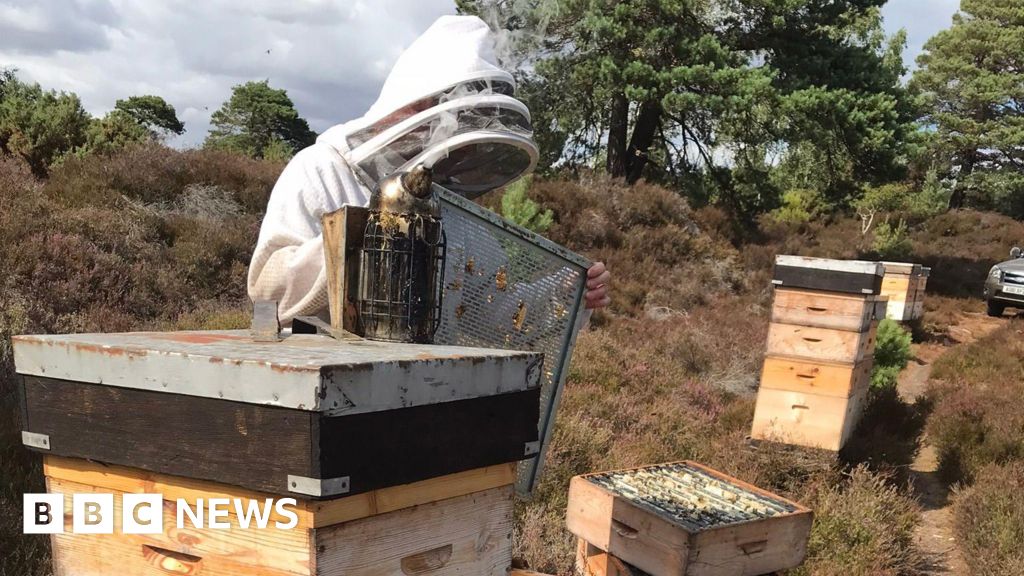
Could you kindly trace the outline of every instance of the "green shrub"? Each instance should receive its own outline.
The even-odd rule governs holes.
[[[912,250],[908,227],[904,220],[900,219],[895,225],[886,220],[875,227],[872,249],[883,258],[897,259],[909,256]]]
[[[866,187],[862,196],[853,204],[858,214],[892,217],[908,218],[917,221],[939,214],[947,209],[948,201],[948,193],[938,180],[934,173],[930,173],[921,187],[916,188],[906,183],[891,183],[875,187]]]
[[[876,344],[874,358],[874,365],[871,384],[875,389],[895,388],[899,372],[905,368],[911,356],[911,333],[894,320],[886,318],[881,321],[877,330]]]
[[[989,465],[982,469],[975,484],[959,491],[954,498],[953,506],[955,531],[967,564],[972,574],[978,576],[1018,576],[1024,572],[1024,518],[1024,463],[1017,462],[1006,465]]]
[[[788,573],[797,576],[895,576],[914,573],[922,561],[914,542],[914,533],[919,521],[919,509],[913,497],[906,490],[893,485],[886,475],[871,472],[863,465],[852,470],[846,483],[819,485],[809,504],[815,514],[806,560],[802,566]]]
[[[783,193],[781,199],[781,206],[770,214],[778,221],[790,224],[804,224],[822,217],[831,211],[827,201],[823,194],[815,190],[798,188],[789,190]]]
[[[552,210],[546,209],[542,210],[540,204],[528,197],[526,193],[532,178],[527,177],[514,183],[507,188],[501,200],[501,212],[504,217],[517,224],[538,233],[543,234],[550,228],[554,218]]]

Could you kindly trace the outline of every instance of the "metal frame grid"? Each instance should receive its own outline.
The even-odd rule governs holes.
[[[519,467],[517,489],[522,496],[532,492],[540,475],[577,334],[584,319],[586,272],[592,262],[541,236],[505,220],[496,214],[440,186],[434,188],[441,201],[441,219],[444,224],[448,246],[441,322],[434,343],[541,352],[545,354],[538,429],[541,446],[537,457],[522,462]]]

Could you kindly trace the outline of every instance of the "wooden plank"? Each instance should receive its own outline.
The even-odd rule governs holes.
[[[769,518],[762,521],[742,523],[696,534],[693,548],[698,551],[686,572],[687,576],[755,576],[790,569],[801,565],[805,558],[813,517],[811,512]]]
[[[765,358],[760,384],[762,390],[776,390],[830,396],[840,398],[849,398],[855,394],[860,375],[873,364],[873,357],[869,357],[856,364],[842,364],[782,357],[770,356]]]
[[[521,391],[390,411],[382,417],[372,413],[320,419],[320,462],[322,478],[349,476],[351,494],[408,483],[473,469],[527,459],[526,443],[538,441],[539,387]]]
[[[907,293],[910,291],[911,278],[907,276],[888,276],[888,274],[882,282],[882,296],[889,296],[890,300],[896,299],[905,301]]]
[[[860,418],[867,392],[867,388],[859,387],[853,395],[847,398],[764,388],[759,390],[751,434],[752,438],[838,451],[845,445]]]
[[[909,305],[904,300],[890,300],[887,307],[886,314],[886,318],[887,318],[901,322],[909,320],[913,310],[913,304]]]
[[[162,494],[166,500],[174,501],[181,499],[192,502],[199,498],[217,498],[242,499],[247,505],[250,500],[261,501],[274,496],[224,484],[150,472],[145,470],[105,464],[86,460],[47,455],[44,459],[43,470],[45,476],[56,481],[90,486],[109,491],[132,494]],[[297,499],[299,505],[295,509],[300,521],[296,529],[307,529],[314,526],[314,516],[303,499]],[[275,513],[271,515],[271,520],[285,519]]]
[[[867,330],[872,320],[872,308],[875,302],[874,298],[867,296],[783,288],[775,288],[772,312],[772,322],[860,332]]]
[[[351,496],[321,501],[297,499],[296,512],[299,518],[297,529],[319,528],[436,501],[507,485],[515,482],[515,464],[502,464]],[[261,500],[272,496],[222,484],[154,473],[141,470],[49,455],[44,458],[44,473],[47,477],[127,493],[159,493],[169,500],[183,499],[193,501],[198,498],[223,498],[249,500]],[[271,516],[272,520],[282,519],[275,513]]]
[[[582,539],[578,539],[576,558],[576,567],[577,573],[583,576],[632,576],[632,572],[621,560],[594,546]]]
[[[773,322],[770,324],[766,349],[767,355],[783,356],[846,363],[855,363],[863,360],[865,356],[873,354],[875,339],[876,327],[870,327],[864,332],[856,332]]]
[[[164,528],[162,534],[144,535],[123,534],[121,528],[122,502],[123,492],[49,477],[47,483],[49,492],[65,494],[66,533],[52,536],[55,573],[59,576],[108,576],[112,574],[201,574],[205,576],[236,576],[240,574],[266,576],[311,575],[310,565],[311,531],[300,529],[279,529],[271,524],[265,529],[241,529],[233,512],[223,520],[231,523],[232,529],[217,530],[193,528],[186,520],[185,528],[179,530],[176,525],[176,502],[165,499],[163,512]],[[72,494],[114,493],[114,535],[74,534],[70,532]]]
[[[343,320],[345,284],[344,266],[345,260],[345,229],[346,215],[344,209],[326,213],[321,216],[322,238],[329,305],[330,322],[333,328],[344,328]]]
[[[622,499],[577,475],[570,483],[566,522],[568,530],[581,539],[600,549],[629,562],[641,570],[654,574],[683,574],[681,567],[686,567],[690,548],[690,535],[666,519],[651,513],[626,500]]]
[[[380,489],[369,493],[334,500],[310,502],[309,506],[314,518],[314,526],[322,527],[433,502],[504,486],[515,482],[516,464],[508,463],[476,469],[404,485]]]
[[[506,576],[511,565],[513,487],[510,485],[316,530],[315,541],[317,548],[317,576],[394,576],[428,574],[432,576],[472,575],[489,576]]]
[[[325,214],[321,218],[324,240],[324,254],[328,285],[329,306],[332,328],[342,328],[353,333],[360,333],[356,305],[357,277],[360,250],[368,212],[364,207],[347,206],[336,211]]]
[[[911,276],[920,274],[922,270],[922,266],[920,264],[900,262],[882,261],[885,273],[886,276],[895,275]]]
[[[50,454],[78,458],[86,458],[150,471],[216,481],[265,492],[287,493],[287,475],[311,476],[311,412],[198,397],[27,376],[25,380],[28,416],[32,432],[50,435]],[[125,439],[140,439],[145,441],[126,444]],[[171,425],[158,427],[161,422]]]

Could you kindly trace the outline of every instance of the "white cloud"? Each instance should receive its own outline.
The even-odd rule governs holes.
[[[903,55],[908,71],[916,68],[915,60],[922,50],[925,43],[938,32],[951,26],[953,14],[959,9],[959,0],[889,0],[882,9],[885,28],[890,34],[902,28],[907,31],[907,46]]]
[[[174,145],[200,145],[209,127],[209,115],[229,97],[232,86],[250,80],[269,79],[272,86],[286,89],[300,111],[317,131],[362,114],[375,98],[383,79],[401,51],[439,15],[455,12],[453,0],[169,0],[140,2],[136,0],[0,0],[0,66],[17,66],[22,77],[47,87],[77,92],[90,112],[99,116],[112,108],[117,99],[140,94],[159,94],[175,106],[188,131]],[[959,0],[891,0],[883,9],[887,30],[908,29],[907,63],[911,65],[927,39],[949,25]]]
[[[175,145],[200,145],[209,127],[209,116],[229,97],[232,86],[246,81],[268,79],[272,86],[286,89],[300,112],[317,132],[362,114],[374,99],[388,71],[402,49],[440,15],[454,13],[453,0],[397,0],[357,1],[329,0],[255,0],[230,2],[225,0],[141,2],[130,0],[0,0],[0,66],[15,66],[22,77],[50,88],[77,92],[88,111],[99,116],[112,108],[117,99],[140,94],[159,94],[175,106],[188,131]]]

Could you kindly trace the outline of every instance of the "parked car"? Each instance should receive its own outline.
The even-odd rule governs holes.
[[[984,288],[984,294],[987,304],[987,311],[990,316],[998,317],[1003,315],[1005,308],[1009,307],[1024,308],[1024,259],[1022,249],[1014,246],[1010,253],[1011,259],[993,266],[988,273]]]

